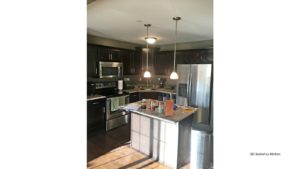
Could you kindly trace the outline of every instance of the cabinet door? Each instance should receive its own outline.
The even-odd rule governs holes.
[[[207,49],[207,62],[209,63],[213,63],[213,49],[211,48],[212,49]]]
[[[137,65],[137,64],[139,65],[141,64],[137,62],[135,58],[134,52],[132,51],[126,50],[122,50],[121,52],[121,56],[123,64],[123,70],[124,70],[123,74],[126,75],[136,75],[138,74]]]
[[[105,106],[106,100],[104,99],[99,99],[95,100],[92,100],[87,102],[87,127],[88,131],[90,131],[97,128],[104,128],[105,124]]]
[[[155,65],[154,63],[155,73],[157,75],[170,75],[173,69],[173,61],[174,55],[173,57],[173,52],[161,52],[155,56]]]
[[[159,52],[159,48],[149,48],[148,55],[148,68],[151,73],[155,73],[154,65],[155,63],[154,64],[155,60],[155,57],[158,53]],[[141,66],[142,64],[141,72],[144,72],[146,70],[147,56],[147,49],[145,48],[137,48],[137,52],[141,54]]]
[[[128,52],[124,50],[122,50],[121,53],[122,60],[123,66],[123,74],[126,75],[131,75],[131,68],[132,70],[131,65],[131,60],[130,56]]]
[[[134,68],[133,73],[134,71],[133,75],[140,75],[141,73],[141,62],[142,56],[137,54],[135,51],[131,53],[132,58],[131,59],[134,65],[133,66]]]
[[[130,103],[135,102],[139,100],[139,93],[137,92],[133,93],[131,93],[130,96]]]
[[[117,62],[121,61],[120,50],[118,49],[109,49],[109,53],[110,57],[109,60],[114,61],[119,61]]]
[[[96,58],[97,60],[97,46],[92,45],[88,45],[87,48],[87,77],[92,77],[90,78],[96,77],[97,73],[96,71],[97,65]]]
[[[98,53],[97,60],[100,61],[110,61],[110,55],[111,57],[110,53],[109,48],[103,47],[98,47]]]
[[[145,99],[156,99],[157,100],[159,96],[159,93],[157,92],[139,92],[140,100]]]
[[[211,49],[202,49],[198,50],[194,50],[182,51],[182,53],[180,57],[180,62],[183,64],[199,64],[212,63],[213,61],[213,50]]]

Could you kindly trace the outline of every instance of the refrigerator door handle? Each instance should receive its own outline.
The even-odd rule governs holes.
[[[192,98],[191,100],[192,96],[191,97],[192,93],[192,72],[190,72],[189,77],[189,82],[188,83],[189,87],[188,100],[188,104],[189,102],[188,106],[192,106],[192,100],[191,102]]]
[[[189,104],[189,89],[190,91],[189,85],[190,77],[190,73],[188,74],[187,87],[187,96],[186,94],[187,105],[186,106],[190,105]]]

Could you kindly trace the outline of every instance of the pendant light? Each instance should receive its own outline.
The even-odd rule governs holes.
[[[178,75],[175,70],[176,66],[175,64],[176,62],[176,52],[177,36],[177,22],[182,18],[180,17],[173,17],[173,21],[174,19],[176,23],[175,28],[175,36],[174,51],[174,62],[173,71],[170,76],[170,79],[174,80],[178,79]]]
[[[151,74],[148,69],[148,49],[149,51],[148,46],[148,42],[146,41],[147,50],[146,53],[146,71],[144,73],[144,78],[150,78],[151,76]],[[147,37],[146,40],[148,37],[148,28],[152,25],[150,24],[144,24],[145,27],[147,27]]]

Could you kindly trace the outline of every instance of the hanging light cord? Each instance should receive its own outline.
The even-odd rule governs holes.
[[[174,51],[174,65],[173,70],[175,73],[175,69],[176,57],[176,51],[177,37],[177,24],[178,20],[176,20],[175,33],[175,38]]]
[[[148,42],[146,41],[147,52],[146,55],[146,67],[148,71]],[[147,26],[147,39],[148,37],[148,30],[149,26]]]

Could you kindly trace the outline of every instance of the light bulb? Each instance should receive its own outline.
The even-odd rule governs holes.
[[[178,74],[174,71],[173,71],[170,76],[170,79],[174,80],[178,79]]]
[[[150,78],[151,76],[150,72],[148,70],[144,72],[144,78]]]
[[[154,44],[156,42],[156,38],[152,37],[147,37],[145,38],[147,43],[150,44]]]

